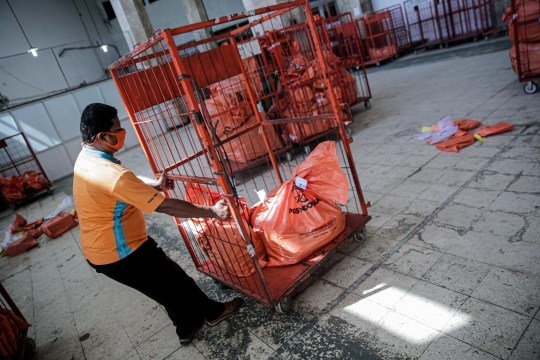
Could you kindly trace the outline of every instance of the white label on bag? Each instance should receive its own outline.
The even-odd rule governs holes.
[[[302,178],[298,176],[296,176],[295,181],[295,185],[299,188],[303,190],[305,190],[307,186],[308,181],[307,180]]]
[[[257,193],[259,200],[261,203],[267,200],[268,198],[266,191],[263,189],[261,190],[253,190]]]

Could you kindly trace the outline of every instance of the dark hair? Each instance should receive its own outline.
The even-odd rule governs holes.
[[[101,132],[108,132],[113,125],[113,119],[118,115],[117,109],[109,105],[98,103],[93,103],[87,106],[86,106],[81,115],[80,129],[83,142],[88,143],[92,143],[95,139],[96,135]]]

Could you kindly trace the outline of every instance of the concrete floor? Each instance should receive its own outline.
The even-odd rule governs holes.
[[[307,285],[293,297],[293,310],[284,316],[249,299],[238,314],[214,328],[204,327],[190,346],[181,348],[171,323],[161,307],[136,292],[95,273],[83,260],[78,241],[78,228],[54,240],[41,236],[38,247],[16,258],[0,258],[0,278],[32,325],[29,335],[37,341],[36,359],[412,359],[540,359],[540,94],[526,95],[511,68],[507,50],[491,53],[374,72],[369,78],[374,96],[371,110],[355,109],[356,122],[352,125],[355,143],[351,144],[373,220],[367,225],[368,237],[364,243],[349,242],[333,260],[334,264],[310,279]],[[421,126],[434,124],[444,116],[482,120],[486,125],[506,121],[515,125],[515,131],[488,138],[485,143],[476,143],[457,154],[441,152],[414,138]],[[227,300],[237,295],[233,290],[220,290],[210,279],[195,270],[171,218],[156,214],[148,217],[148,232],[214,299]],[[65,194],[58,192],[53,196],[43,198],[17,211],[30,220],[48,214]],[[142,151],[137,148],[118,156],[138,174],[151,175]],[[0,214],[0,229],[7,228],[13,217],[12,210]]]

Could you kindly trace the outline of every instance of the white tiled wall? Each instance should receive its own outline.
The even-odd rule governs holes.
[[[24,107],[18,108],[12,111],[11,114],[18,124],[19,129],[24,132],[35,152],[39,152],[61,143],[60,138],[42,102],[38,102]]]
[[[116,88],[111,79],[102,83],[25,106],[0,114],[0,139],[23,131],[28,138],[30,143],[47,175],[53,181],[72,174],[75,161],[81,149],[81,140],[79,126],[81,112],[89,103],[102,102],[117,108],[122,125],[127,131],[126,148],[136,147],[139,143]]]
[[[79,127],[80,112],[74,97],[70,94],[69,94],[42,101],[51,119],[54,119],[55,126],[60,138],[64,141],[71,139],[78,136],[80,132]]]

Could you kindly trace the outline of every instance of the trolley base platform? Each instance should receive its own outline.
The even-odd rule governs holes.
[[[268,284],[271,299],[269,300],[265,297],[262,285],[256,273],[248,277],[241,278],[232,276],[225,273],[222,279],[216,276],[223,273],[220,269],[216,269],[210,260],[202,264],[199,270],[204,273],[235,290],[242,293],[247,296],[254,299],[267,306],[272,307],[276,306],[282,299],[291,294],[298,285],[305,280],[334,252],[345,244],[347,240],[364,228],[371,218],[371,216],[350,213],[346,213],[346,222],[345,229],[333,240],[307,257],[301,262],[293,265],[274,267],[268,267],[261,269]],[[259,289],[260,293],[256,293],[248,289]]]

